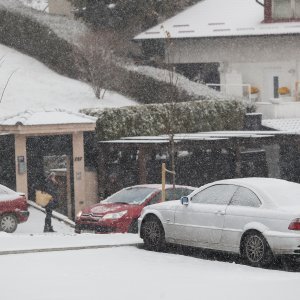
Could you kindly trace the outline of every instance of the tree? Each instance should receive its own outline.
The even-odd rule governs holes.
[[[120,60],[115,53],[115,49],[119,47],[117,37],[108,31],[102,31],[100,32],[92,32],[86,35],[81,38],[79,47],[80,51],[77,56],[81,58],[83,57],[84,63],[81,63],[82,72],[84,79],[90,84],[94,91],[95,96],[99,99],[103,98],[107,89],[111,89],[113,86],[111,82],[117,80],[118,76],[117,76],[119,69]],[[77,60],[81,62],[81,59]]]
[[[119,30],[123,30],[132,24],[135,24],[138,29],[146,29],[155,25],[158,23],[159,18],[165,18],[171,16],[190,5],[199,1],[195,0],[110,0],[112,1],[104,0],[71,0],[73,4],[81,13],[81,15],[86,22],[97,28],[113,28]]]

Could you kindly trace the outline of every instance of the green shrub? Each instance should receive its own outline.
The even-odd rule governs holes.
[[[152,104],[137,106],[100,110],[94,109],[82,110],[83,113],[98,117],[96,129],[97,140],[110,140],[128,136],[154,136],[169,133],[168,126],[170,120],[169,115],[172,114],[172,127],[174,133],[187,133],[222,130],[240,130],[243,128],[244,116],[246,112],[254,109],[243,102],[235,100],[225,101],[214,101],[196,101],[184,102],[173,104]]]

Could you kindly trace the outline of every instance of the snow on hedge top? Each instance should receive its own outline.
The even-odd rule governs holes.
[[[0,125],[39,125],[60,124],[95,124],[97,119],[97,118],[85,115],[86,114],[75,113],[67,111],[57,109],[55,110],[31,111],[26,111],[10,117],[0,119]]]
[[[205,97],[208,101],[209,99],[220,100],[228,100],[234,97],[227,96],[211,88],[210,88],[203,84],[195,82],[190,80],[184,76],[174,72],[172,72],[174,76],[174,80],[173,81],[179,89],[187,92],[190,96],[194,96],[196,98],[201,97]],[[151,77],[157,80],[165,82],[170,82],[170,71],[165,69],[161,69],[153,67],[147,66],[127,66],[127,69],[137,72],[146,76]]]
[[[0,0],[0,9],[5,9],[14,12],[19,13],[30,18],[34,19],[43,25],[47,26],[51,29],[61,38],[73,44],[77,44],[81,36],[83,36],[86,32],[88,30],[84,23],[62,16],[52,15],[26,6],[22,3],[16,0]]]
[[[271,24],[267,23],[262,23],[264,19],[264,8],[254,0],[203,0],[164,22],[136,36],[135,40],[144,39],[151,39],[166,38],[166,31],[170,33],[171,38],[190,38],[213,37],[236,36],[245,36],[287,34],[300,34],[300,22],[275,23]]]
[[[136,105],[137,103],[119,94],[108,91],[105,95],[104,99],[97,99],[94,95],[92,88],[85,83],[62,76],[56,73],[41,63],[34,59],[21,53],[0,44],[0,58],[3,57],[3,62],[0,68],[0,97],[8,78],[14,70],[15,72],[11,78],[5,91],[0,106],[0,118],[6,117],[12,115],[28,110],[57,109],[57,108],[75,112],[85,108],[95,108],[118,107]]]

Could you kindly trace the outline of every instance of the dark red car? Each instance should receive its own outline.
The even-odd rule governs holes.
[[[24,194],[18,193],[0,184],[0,230],[8,233],[12,233],[16,230],[19,223],[26,222],[29,216],[28,205],[26,198]]]
[[[143,208],[148,205],[161,202],[161,185],[155,184],[148,184],[146,185],[139,185],[126,188],[116,193],[99,203],[86,208],[79,212],[76,218],[75,232],[78,233],[86,232],[101,233],[123,233],[128,232],[133,233],[137,233],[138,229],[138,219]],[[195,188],[187,186],[181,186],[177,185],[174,190],[172,185],[166,185],[166,201],[179,199],[183,196],[189,195]]]

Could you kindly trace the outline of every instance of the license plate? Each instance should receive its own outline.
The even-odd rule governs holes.
[[[81,230],[81,233],[93,233],[94,235],[95,231],[93,230]]]

